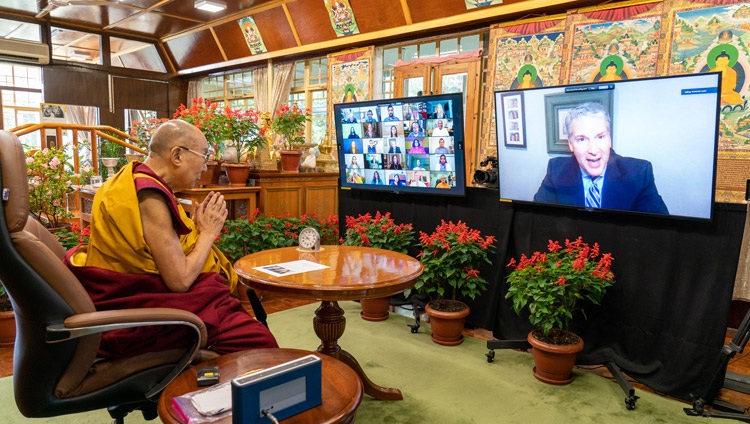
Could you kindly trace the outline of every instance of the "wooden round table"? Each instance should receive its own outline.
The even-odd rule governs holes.
[[[314,314],[313,325],[314,331],[321,341],[317,351],[339,359],[356,371],[362,380],[366,394],[381,400],[399,400],[403,398],[399,389],[381,387],[370,380],[356,359],[337,344],[344,332],[345,324],[344,312],[338,304],[338,300],[354,300],[384,297],[399,293],[411,287],[424,270],[419,261],[407,255],[383,249],[353,246],[325,245],[317,252],[306,252],[294,247],[267,250],[247,255],[236,262],[235,267],[241,282],[255,289],[282,293],[292,298],[320,300],[321,304]],[[301,260],[308,261],[328,267],[323,269],[288,275],[275,276],[255,268]]]
[[[172,424],[183,424],[172,408],[172,398],[201,389],[196,383],[197,369],[207,366],[219,366],[220,383],[226,382],[248,371],[260,368],[266,368],[306,356],[313,352],[294,349],[259,349],[228,354],[196,365],[186,370],[167,386],[160,396],[158,404],[158,414],[162,422]],[[355,412],[361,401],[363,389],[360,380],[354,371],[343,363],[328,356],[319,354],[322,360],[322,404],[281,421],[286,424],[329,423],[349,423],[354,421]],[[214,424],[230,424],[233,420],[230,414]]]

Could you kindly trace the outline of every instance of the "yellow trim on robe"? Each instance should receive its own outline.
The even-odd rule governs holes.
[[[80,246],[70,259],[74,266],[90,266],[102,268],[121,273],[146,274],[160,274],[144,238],[139,206],[131,163],[125,166],[115,175],[104,183],[95,195],[92,208],[91,233],[89,244]],[[231,291],[235,289],[238,279],[233,266],[214,244],[201,272],[216,272],[226,277]],[[196,243],[199,233],[193,221],[187,215],[169,188],[155,179],[145,174],[138,174],[139,178],[144,177],[151,178],[169,192],[176,203],[181,221],[191,230],[190,234],[179,236],[184,255],[190,254]]]

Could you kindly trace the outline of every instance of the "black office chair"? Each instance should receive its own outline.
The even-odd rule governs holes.
[[[107,408],[115,423],[122,423],[126,414],[139,408],[147,419],[155,419],[158,396],[165,386],[199,355],[206,342],[206,328],[198,316],[182,310],[166,308],[148,308],[98,312],[82,285],[61,260],[65,252],[54,236],[29,215],[29,192],[23,148],[17,137],[6,131],[0,131],[0,185],[2,189],[2,201],[0,207],[0,278],[11,298],[16,318],[17,335],[14,352],[14,389],[16,404],[25,417],[47,417]],[[192,328],[195,341],[190,347],[145,354],[130,358],[111,360],[97,358],[101,333],[109,330],[153,325],[172,325]]]

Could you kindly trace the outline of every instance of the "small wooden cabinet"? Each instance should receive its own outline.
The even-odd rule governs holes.
[[[260,196],[259,207],[262,214],[266,215],[279,216],[287,213],[293,217],[299,217],[304,214],[315,214],[319,217],[324,219],[333,214],[338,214],[338,173],[285,173],[269,171],[265,172],[251,172],[249,179],[254,180],[256,186],[260,186]]]

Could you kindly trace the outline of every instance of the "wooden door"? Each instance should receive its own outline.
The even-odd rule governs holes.
[[[476,157],[478,144],[479,101],[480,97],[481,59],[482,58],[457,59],[439,63],[408,64],[394,68],[394,97],[409,97],[423,95],[462,92],[464,103],[464,141],[466,177],[467,184],[472,181],[472,177],[479,161]]]

